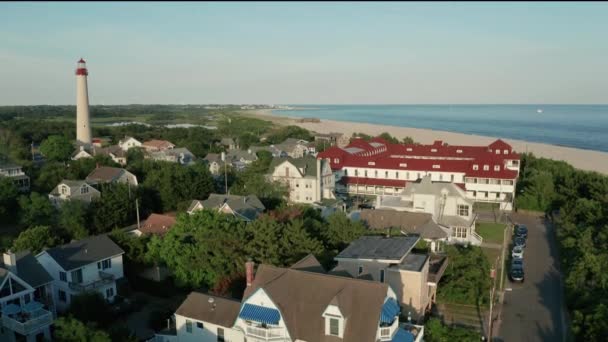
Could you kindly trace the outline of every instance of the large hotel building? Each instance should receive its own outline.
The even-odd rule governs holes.
[[[318,154],[317,158],[329,160],[336,179],[336,192],[364,195],[398,195],[409,182],[416,182],[426,175],[430,175],[433,182],[452,182],[466,191],[467,197],[477,202],[499,203],[502,210],[512,210],[516,183],[519,173],[520,157],[510,145],[501,140],[497,140],[487,146],[453,146],[436,140],[432,145],[402,144],[392,144],[381,138],[374,138],[369,141],[356,138],[343,148],[334,146]]]

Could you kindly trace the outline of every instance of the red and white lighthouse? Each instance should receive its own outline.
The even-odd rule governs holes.
[[[84,144],[90,145],[92,141],[92,136],[90,124],[89,104],[87,79],[88,73],[86,66],[86,62],[81,58],[78,62],[76,72],[76,83],[77,87],[76,91],[77,99],[76,98],[77,114],[76,122],[77,128],[77,142]]]

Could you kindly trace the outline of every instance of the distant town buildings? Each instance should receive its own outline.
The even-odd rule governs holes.
[[[142,143],[136,139],[132,137],[124,136],[126,137],[120,140],[119,141],[118,145],[123,151],[127,151],[132,148],[137,147],[141,147]]]
[[[265,206],[261,202],[257,196],[253,195],[244,196],[219,194],[210,194],[207,200],[193,200],[187,211],[190,215],[199,210],[208,209],[217,210],[223,213],[232,215],[239,219],[249,222],[257,218],[265,210]]]
[[[69,200],[78,200],[88,204],[94,199],[101,198],[101,193],[85,181],[83,180],[62,180],[51,192],[49,196],[50,201],[57,207],[60,207],[63,202]]]
[[[432,145],[392,144],[379,137],[371,140],[355,139],[346,147],[332,147],[318,154],[317,158],[327,160],[335,174],[337,182],[336,191],[346,193],[372,195],[393,195],[402,192],[408,183],[417,181],[428,174],[433,182],[448,182],[453,183],[465,190],[467,198],[477,202],[497,203],[501,210],[512,210],[515,193],[515,186],[519,173],[520,157],[508,144],[501,140],[497,140],[487,146],[452,146],[436,140]]]
[[[21,166],[8,162],[4,161],[0,161],[0,177],[7,177],[11,179],[19,191],[24,192],[29,191],[30,187],[30,178],[23,171]]]
[[[93,170],[85,179],[86,182],[92,185],[108,183],[121,183],[136,186],[138,185],[137,177],[133,174],[125,169],[105,166],[101,166]]]
[[[335,198],[334,193],[335,182],[333,173],[328,162],[325,160],[308,156],[301,158],[274,158],[269,167],[269,179],[280,182],[288,187],[289,191],[289,201],[296,203],[312,203],[321,201],[323,199],[330,199]]]

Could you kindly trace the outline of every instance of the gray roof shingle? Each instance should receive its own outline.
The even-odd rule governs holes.
[[[67,271],[79,268],[94,262],[109,258],[117,255],[124,254],[124,251],[117,245],[106,235],[100,235],[91,237],[53,248],[45,250],[63,269]]]
[[[336,258],[370,259],[400,260],[407,255],[416,244],[420,238],[419,236],[401,236],[388,238],[383,236],[364,236],[354,241],[345,249],[338,254]]]

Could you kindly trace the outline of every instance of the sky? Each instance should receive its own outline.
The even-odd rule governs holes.
[[[378,2],[221,3],[168,2],[134,3],[35,3],[1,2],[0,7],[0,105],[75,104],[75,66],[80,57],[86,58],[89,71],[89,94],[91,104],[345,104],[604,104],[608,103],[608,3],[555,2],[505,3],[420,2],[414,3]]]

